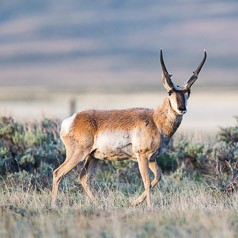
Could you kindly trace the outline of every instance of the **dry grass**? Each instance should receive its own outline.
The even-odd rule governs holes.
[[[0,237],[115,237],[227,237],[237,237],[238,229],[238,214],[237,193],[228,198],[218,190],[215,185],[209,186],[205,183],[199,183],[186,179],[179,181],[171,176],[164,176],[163,180],[158,188],[154,191],[153,196],[154,205],[152,210],[147,210],[145,204],[135,208],[130,207],[129,201],[138,195],[138,193],[123,192],[119,185],[117,191],[112,191],[107,187],[99,192],[101,198],[99,204],[92,204],[85,194],[67,187],[67,180],[63,182],[66,184],[61,190],[59,194],[60,205],[58,209],[51,209],[50,205],[50,190],[45,188],[40,191],[36,191],[32,187],[20,186],[16,180],[16,184],[2,184],[0,191]]]

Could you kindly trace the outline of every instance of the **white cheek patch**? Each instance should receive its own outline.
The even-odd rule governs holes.
[[[177,105],[177,101],[175,97],[171,97],[170,100],[171,105],[172,109],[178,113]]]
[[[185,95],[185,104],[187,108],[187,102],[189,97],[187,92]]]
[[[184,95],[185,105],[187,109],[187,102],[189,98],[189,93],[185,93]]]
[[[71,117],[64,119],[61,125],[61,132],[59,132],[63,135],[67,135],[70,131],[70,129],[74,120],[76,116],[76,114],[72,115]]]

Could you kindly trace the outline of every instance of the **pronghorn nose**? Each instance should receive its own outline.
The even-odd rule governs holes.
[[[181,113],[185,114],[187,111],[185,108],[182,108],[180,107],[178,108]]]

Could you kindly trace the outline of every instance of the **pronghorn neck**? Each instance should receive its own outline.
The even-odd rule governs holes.
[[[161,130],[162,134],[166,135],[166,136],[170,137],[175,133],[181,122],[183,117],[182,115],[178,115],[172,108],[168,97],[166,98],[165,98],[160,106],[154,110],[154,114],[153,117],[154,121],[159,129]]]

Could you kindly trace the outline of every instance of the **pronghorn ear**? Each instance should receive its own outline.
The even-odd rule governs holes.
[[[165,65],[163,58],[163,53],[161,48],[160,53],[160,59],[162,70],[162,81],[165,88],[168,92],[174,89],[174,87],[173,83],[171,79],[172,75],[168,73],[168,72]]]

